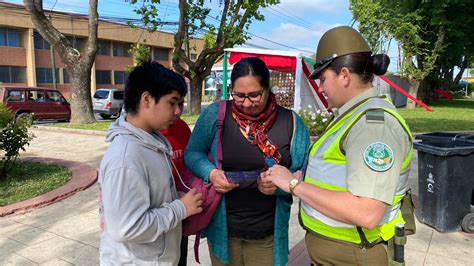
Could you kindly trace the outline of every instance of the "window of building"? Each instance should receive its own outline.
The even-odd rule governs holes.
[[[163,48],[153,48],[153,60],[159,60],[168,61],[169,55],[169,49]]]
[[[98,42],[98,47],[97,54],[100,55],[110,55],[110,47],[111,43],[110,41],[106,41],[102,40]]]
[[[80,52],[84,52],[85,48],[86,40],[83,38],[78,37],[74,36],[66,36],[66,37],[74,48],[78,50]]]
[[[115,84],[124,84],[128,77],[128,73],[124,71],[114,71],[114,78]]]
[[[111,84],[111,71],[101,70],[96,70],[96,84]]]
[[[34,34],[34,45],[35,49],[42,50],[50,50],[50,45],[39,33],[35,31]]]
[[[36,77],[37,83],[42,83],[40,84],[49,83],[51,84],[55,82],[53,82],[53,73],[51,68],[36,68]],[[55,78],[57,84],[59,80],[59,73],[58,69],[55,69]]]
[[[63,80],[64,84],[69,84],[70,82],[70,78],[68,72],[67,73],[66,69],[61,70],[63,71]]]
[[[191,61],[195,61],[197,58],[197,54],[193,53],[190,54],[190,59]]]
[[[21,47],[20,37],[20,33],[18,30],[9,28],[0,28],[0,46],[20,47]]]
[[[128,57],[133,57],[131,56],[133,55],[129,54],[130,44],[126,43],[114,42],[113,45],[113,56]]]
[[[26,68],[24,67],[10,66],[0,66],[0,82],[7,83],[26,83]]]

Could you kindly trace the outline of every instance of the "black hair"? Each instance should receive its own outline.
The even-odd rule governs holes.
[[[361,82],[365,84],[373,81],[374,75],[382,75],[386,73],[388,67],[390,62],[390,58],[385,54],[379,54],[371,55],[371,53],[365,52],[361,53],[355,53],[342,56],[335,59],[328,67],[334,71],[339,74],[342,68],[344,67],[348,68],[351,72],[356,74],[360,76]]]
[[[270,88],[270,73],[264,61],[258,58],[254,57],[247,57],[249,58],[244,58],[237,62],[233,67],[231,75],[231,82],[232,86],[238,78],[248,76],[258,77],[259,83],[264,89],[269,90]]]
[[[146,61],[135,67],[129,75],[127,79],[125,87],[124,106],[126,113],[135,114],[138,112],[138,108],[142,94],[148,91],[157,102],[163,96],[176,91],[183,97],[186,95],[187,91],[186,83],[183,76],[166,68],[157,62]]]

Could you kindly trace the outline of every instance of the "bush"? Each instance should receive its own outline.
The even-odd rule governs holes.
[[[216,100],[216,96],[214,95],[202,95],[202,102],[214,102]]]
[[[32,124],[32,119],[31,114],[18,119],[14,119],[12,112],[4,105],[0,103],[0,150],[4,151],[3,157],[0,163],[0,180],[5,179],[10,171],[19,154],[19,150],[25,151],[25,146],[28,145],[35,135],[28,133],[28,129]]]
[[[453,85],[449,88],[449,92],[451,92],[453,96],[457,97],[461,97],[465,95],[466,89],[466,85],[456,84],[454,85]]]
[[[327,126],[329,122],[330,113],[326,112],[328,111],[314,110],[311,105],[308,105],[308,107],[299,111],[299,115],[308,130],[310,135],[313,136],[317,136],[321,134],[325,129]]]

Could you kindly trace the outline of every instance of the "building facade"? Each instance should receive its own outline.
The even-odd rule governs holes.
[[[46,87],[54,87],[54,83],[66,98],[70,98],[70,77],[56,53],[53,58],[49,43],[36,31],[28,13],[24,6],[7,3],[0,3],[0,84]],[[168,67],[172,66],[171,58],[174,40],[174,34],[160,31],[151,33],[143,29],[132,29],[129,25],[100,20],[98,28],[98,48],[91,74],[91,91],[92,95],[97,88],[123,88],[127,77],[126,67],[134,65],[134,58],[129,53],[129,46],[145,39],[147,45],[151,47],[151,58]],[[88,32],[88,21],[87,16],[62,12],[49,12],[45,11],[46,15],[51,19],[54,26],[67,37],[73,46],[81,53],[85,50]],[[190,52],[192,57],[203,49],[204,42],[200,39],[192,39],[190,45],[194,50]]]

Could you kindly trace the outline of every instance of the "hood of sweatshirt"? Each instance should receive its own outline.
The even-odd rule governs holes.
[[[119,116],[110,126],[106,136],[106,142],[112,142],[116,137],[120,136],[129,135],[129,136],[137,139],[137,141],[147,148],[158,152],[162,152],[170,157],[172,154],[172,148],[170,144],[166,138],[161,133],[157,132],[149,133],[142,129],[134,126],[126,121],[126,116]]]

